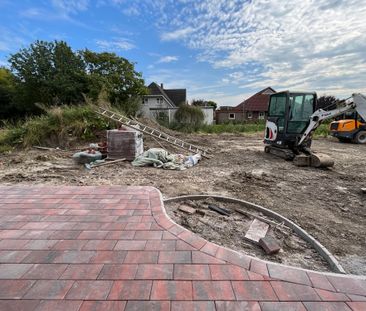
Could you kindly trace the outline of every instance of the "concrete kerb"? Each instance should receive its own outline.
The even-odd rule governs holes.
[[[231,203],[236,203],[244,206],[261,212],[265,215],[272,217],[278,221],[282,222],[296,233],[302,238],[310,244],[328,263],[333,271],[337,273],[346,274],[346,273],[342,266],[338,262],[336,258],[319,242],[299,226],[290,220],[283,216],[277,213],[259,205],[242,200],[216,195],[184,195],[186,196],[175,197],[166,199],[163,201],[164,203],[177,202],[187,200],[200,200],[209,198],[213,198],[219,201]],[[272,264],[277,264],[272,262],[263,260],[262,261]],[[308,270],[299,268],[299,269],[307,271],[312,271]],[[258,259],[259,258],[251,257],[254,259]],[[286,266],[285,264],[280,266]],[[293,268],[298,268],[296,267],[290,267]]]

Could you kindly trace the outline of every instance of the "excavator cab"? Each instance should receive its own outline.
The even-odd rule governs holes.
[[[272,147],[282,149],[287,149],[291,152],[286,152],[282,150],[282,153],[286,153],[285,159],[292,160],[295,155],[298,154],[299,148],[298,143],[309,124],[310,120],[310,116],[314,113],[317,97],[316,93],[308,93],[284,91],[270,95],[267,121],[264,141],[266,145],[265,152],[270,152],[268,148]],[[310,137],[304,145],[310,148],[311,141]]]

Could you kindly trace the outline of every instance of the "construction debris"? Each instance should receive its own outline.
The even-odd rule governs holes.
[[[258,244],[260,239],[265,237],[269,229],[269,225],[257,219],[254,219],[245,235],[245,238],[257,244]]]
[[[72,156],[75,163],[80,164],[84,164],[94,162],[102,159],[102,153],[93,149],[90,149],[90,150],[78,152],[76,153]]]
[[[159,148],[151,148],[135,159],[132,163],[133,166],[152,166],[165,169],[174,170],[183,170],[197,164],[201,157],[199,154],[187,157],[181,154],[171,154],[167,151],[163,149]]]
[[[119,159],[111,161],[99,160],[96,161],[91,163],[85,163],[85,167],[90,170],[91,169],[97,167],[111,165],[125,161],[127,160],[124,157],[123,159]]]
[[[142,133],[136,130],[123,127],[118,130],[116,129],[107,131],[107,149],[108,159],[112,159],[112,160],[124,158],[130,161],[134,160],[136,157],[140,156],[143,152],[143,140]]]
[[[183,205],[179,207],[179,210],[185,213],[189,214],[193,214],[197,211],[195,209],[190,207],[186,205]]]
[[[209,205],[208,207],[209,209],[214,211],[220,214],[225,216],[229,216],[230,215],[230,211],[226,209],[213,205]]]
[[[271,255],[276,253],[280,251],[281,248],[277,242],[274,238],[269,236],[265,236],[265,237],[260,239],[259,241],[259,245],[263,248],[266,253],[267,254]]]

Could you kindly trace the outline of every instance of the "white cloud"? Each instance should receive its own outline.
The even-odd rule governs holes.
[[[158,63],[169,63],[173,62],[178,61],[178,57],[176,56],[164,56],[160,58],[157,62]]]
[[[111,51],[123,51],[130,50],[136,47],[135,45],[128,40],[126,39],[118,39],[109,41],[105,40],[96,40],[96,43],[99,48],[104,50]]]
[[[186,27],[188,28],[179,29],[174,31],[169,32],[165,32],[161,34],[161,39],[164,41],[170,41],[177,40],[185,38],[194,31],[194,29],[190,27]]]
[[[80,11],[84,11],[87,10],[89,4],[89,0],[52,0],[52,3],[55,8],[65,13],[66,14],[75,14]]]
[[[274,0],[270,1],[210,0],[195,1],[185,0],[185,4],[177,10],[168,2],[163,10],[169,17],[164,23],[160,23],[162,41],[179,40],[188,47],[199,52],[198,60],[210,63],[215,68],[231,69],[232,73],[241,72],[236,77],[228,75],[222,78],[254,90],[269,86],[277,88],[292,88],[322,92],[333,92],[337,95],[347,95],[355,91],[366,91],[364,80],[366,73],[366,24],[363,19],[366,14],[366,2],[355,0],[342,1],[338,0],[298,0],[288,1]]]

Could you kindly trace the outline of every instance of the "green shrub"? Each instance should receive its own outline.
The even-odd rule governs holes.
[[[43,115],[27,119],[24,123],[15,125],[6,125],[0,132],[0,152],[7,151],[18,145],[29,147],[35,145],[47,145],[65,146],[69,144],[70,137],[79,141],[89,141],[95,138],[99,131],[117,127],[116,123],[100,116],[93,111],[93,107],[89,105],[83,105],[81,106],[67,106],[51,108]]]
[[[175,122],[173,122],[172,126],[173,128],[181,131],[188,132],[197,131],[203,124],[204,118],[204,114],[202,110],[198,107],[186,105],[181,105],[175,114]]]

